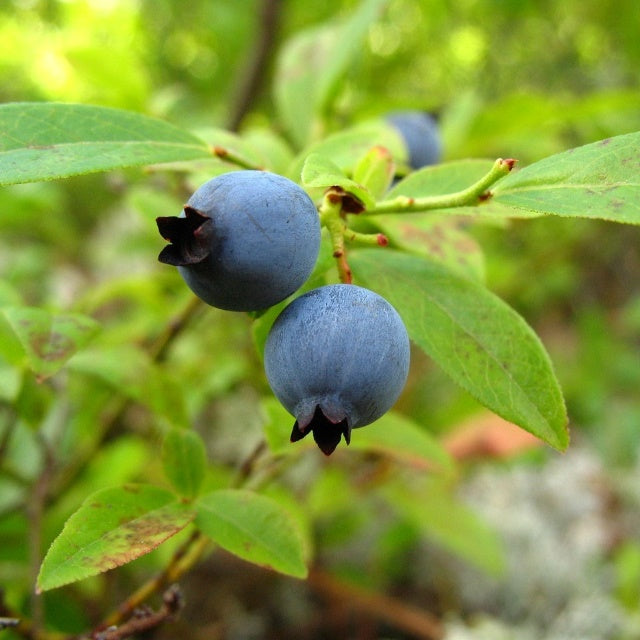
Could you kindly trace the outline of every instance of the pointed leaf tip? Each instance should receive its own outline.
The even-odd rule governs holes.
[[[43,561],[37,581],[36,589],[40,592],[59,587],[106,571],[127,563],[151,551],[189,524],[195,518],[195,511],[177,500],[172,492],[150,485],[126,485],[99,491],[88,497],[78,510],[68,520],[59,536],[54,540]]]

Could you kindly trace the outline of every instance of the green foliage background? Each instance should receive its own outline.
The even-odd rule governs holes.
[[[208,443],[211,466],[203,482],[211,491],[228,486],[233,464],[250,453],[274,409],[260,402],[267,387],[251,338],[251,319],[212,310],[196,313],[192,331],[176,344],[165,367],[150,362],[146,348],[191,298],[176,274],[154,261],[160,245],[153,218],[178,212],[198,180],[221,168],[204,162],[200,174],[146,172],[135,169],[0,189],[0,301],[87,314],[102,323],[101,339],[71,360],[60,381],[39,385],[30,373],[0,361],[0,437],[4,456],[0,484],[0,582],[15,610],[28,611],[34,575],[28,549],[47,548],[70,514],[90,492],[131,481],[165,482],[158,454],[161,429],[195,424]],[[341,85],[329,126],[335,128],[400,107],[423,108],[439,113],[447,160],[471,157],[516,157],[525,165],[553,153],[609,136],[640,130],[638,2],[621,0],[614,9],[599,0],[440,0],[392,0],[384,19],[370,28],[360,55]],[[153,115],[189,129],[228,126],[239,99],[259,29],[260,3],[163,0],[57,1],[13,0],[0,4],[0,101],[62,101],[114,106]],[[635,463],[640,421],[640,288],[640,229],[597,221],[545,218],[484,225],[473,232],[484,250],[488,286],[527,318],[549,348],[565,393],[574,433],[594,441],[611,465]],[[381,500],[350,485],[350,462],[316,478],[307,498],[318,523],[317,545],[327,551],[366,529],[367,517],[379,510]],[[446,434],[480,407],[417,352],[409,384],[398,409],[434,434]],[[351,13],[357,2],[289,0],[283,7],[277,45],[302,29]],[[56,443],[56,464],[69,467],[58,483],[35,540],[22,509],[48,461],[40,440]],[[421,515],[402,523],[402,536],[381,535],[371,551],[374,578],[382,587],[390,580],[389,565],[421,531]],[[275,123],[271,89],[275,67],[272,61],[242,130],[262,137]],[[81,606],[52,591],[45,599],[49,626],[69,632],[80,631],[88,624]],[[482,558],[448,531],[430,533],[447,541],[463,557],[494,571],[499,565],[481,524],[466,524],[484,544]],[[163,564],[171,550],[162,548],[122,570],[119,586],[134,584],[138,575]],[[92,578],[74,593],[80,602],[102,592],[101,578]],[[440,521],[456,509],[435,488],[433,512]],[[384,533],[395,532],[391,519],[380,525]],[[100,430],[107,423],[113,428],[103,443]]]

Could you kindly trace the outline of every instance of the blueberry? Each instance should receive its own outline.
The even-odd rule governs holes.
[[[192,291],[208,304],[225,310],[250,311],[265,309],[281,301],[294,292],[307,280],[316,262],[320,243],[320,226],[318,213],[311,199],[301,187],[283,176],[256,170],[243,170],[217,176],[204,184],[191,196],[180,216],[157,218],[160,234],[170,242],[159,255],[159,261],[178,267],[183,278]]]
[[[337,284],[317,288],[297,298],[282,311],[272,326],[265,345],[264,362],[267,379],[274,393],[283,405],[296,419],[291,436],[291,442],[299,440],[311,432],[320,449],[327,455],[333,452],[343,435],[349,445],[352,429],[370,424],[390,409],[397,399],[405,384],[409,367],[409,339],[401,317],[385,299],[370,290],[353,285]]]
[[[387,119],[400,133],[407,147],[409,156],[408,163],[412,169],[418,169],[425,166],[436,164],[441,160],[442,152],[442,145],[437,122],[429,113],[421,111],[398,111],[387,114]]]

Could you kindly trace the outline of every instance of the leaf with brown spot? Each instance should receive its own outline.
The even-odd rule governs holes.
[[[72,356],[89,342],[99,329],[98,323],[91,318],[83,315],[68,313],[54,314],[43,309],[28,307],[5,307],[0,312],[24,351],[29,366],[40,379],[46,378],[57,372],[67,361]]]
[[[88,497],[80,508],[68,520],[59,536],[54,540],[43,561],[37,581],[37,590],[41,592],[89,577],[120,566],[148,553],[188,525],[195,518],[195,512],[177,499],[174,494],[164,489],[150,485],[137,484],[104,489]]]
[[[427,257],[440,262],[464,276],[484,283],[485,275],[485,261],[481,248],[474,238],[464,230],[464,219],[451,216],[442,216],[426,213],[407,216],[400,216],[392,214],[371,216],[368,220],[376,225],[395,247],[411,253]]]

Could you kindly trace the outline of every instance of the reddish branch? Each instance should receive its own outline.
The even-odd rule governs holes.
[[[308,582],[313,589],[330,599],[379,619],[422,640],[442,640],[444,636],[444,629],[440,621],[433,615],[416,607],[405,604],[389,596],[369,591],[347,583],[317,568],[310,571]]]
[[[183,601],[178,585],[173,585],[163,593],[163,605],[157,612],[148,607],[144,607],[134,610],[131,619],[119,626],[112,625],[106,629],[94,632],[88,637],[92,640],[122,640],[141,633],[146,632],[175,617],[183,607]]]

